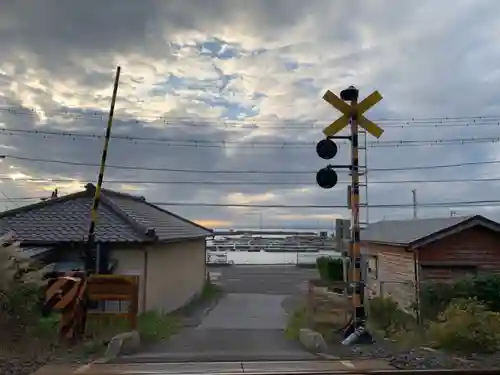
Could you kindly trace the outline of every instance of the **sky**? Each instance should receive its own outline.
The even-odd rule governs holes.
[[[361,99],[378,89],[384,99],[365,114],[386,131],[379,140],[368,134],[366,151],[361,149],[361,164],[368,166],[368,198],[362,188],[362,200],[372,207],[361,209],[362,221],[413,218],[412,189],[416,189],[418,217],[482,214],[500,221],[500,211],[495,204],[465,207],[457,202],[500,199],[497,178],[500,174],[500,98],[500,18],[500,2],[493,0],[392,1],[284,0],[263,1],[195,0],[114,0],[61,1],[0,0],[0,156],[5,156],[0,163],[0,209],[10,209],[37,201],[57,187],[60,195],[80,191],[87,182],[96,182],[116,69],[122,66],[108,156],[104,187],[143,196],[152,203],[176,203],[162,207],[211,228],[283,228],[332,229],[335,218],[349,218],[346,206],[347,172],[339,169],[339,184],[330,190],[316,186],[316,172],[328,164],[349,164],[349,145],[342,139],[337,157],[327,162],[316,155],[316,143],[324,137],[321,131],[341,114],[321,98],[327,89],[336,93],[350,85],[358,87]],[[426,168],[430,166],[475,163],[460,167]],[[425,207],[435,202],[452,202],[445,207]],[[487,178],[491,181],[448,181]],[[224,207],[239,204],[262,207]],[[212,203],[220,206],[200,206],[195,203]]]

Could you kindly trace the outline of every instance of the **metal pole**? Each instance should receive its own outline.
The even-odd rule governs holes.
[[[413,200],[413,218],[416,219],[417,217],[417,202],[416,189],[414,189],[412,190]]]
[[[368,181],[369,177],[368,174],[369,171],[368,166],[368,161],[367,140],[367,133],[365,130],[364,135],[364,166],[365,188],[365,199],[366,207],[365,205],[366,219],[366,227],[368,226],[370,221],[369,218],[369,202]]]
[[[351,102],[353,112],[350,123],[351,131],[351,164],[352,168],[351,173],[352,180],[351,181],[351,209],[352,215],[351,232],[351,252],[352,278],[351,282],[354,284],[352,300],[353,304],[353,325],[356,330],[360,318],[364,318],[362,302],[362,297],[363,289],[361,283],[361,265],[360,232],[359,211],[360,207],[359,186],[359,137],[357,117],[357,110],[358,94],[356,89],[356,94]]]
[[[91,212],[91,221],[90,223],[87,241],[87,245],[84,258],[85,258],[85,267],[87,271],[91,273],[95,270],[96,262],[93,258],[95,243],[95,228],[97,220],[97,213],[100,201],[100,197],[104,174],[108,148],[113,120],[114,111],[118,89],[121,67],[118,65],[116,72],[108,120],[101,160],[99,174],[92,205]]]

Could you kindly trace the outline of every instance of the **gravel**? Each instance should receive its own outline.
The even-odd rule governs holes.
[[[451,353],[425,348],[403,349],[388,341],[380,341],[373,344],[345,346],[339,343],[341,338],[339,334],[338,343],[335,341],[329,343],[329,349],[328,354],[345,359],[385,359],[393,366],[398,369],[458,369],[479,368],[483,369],[500,367],[500,354],[470,356],[467,358],[463,358]]]
[[[35,371],[46,363],[46,361],[39,359],[14,358],[12,357],[8,358],[4,358],[0,357],[0,374],[5,375],[25,375],[30,374]]]
[[[31,374],[41,367],[47,364],[84,364],[98,357],[101,351],[95,350],[98,346],[93,345],[86,348],[85,346],[72,348],[62,348],[46,347],[45,350],[37,345],[30,348],[30,342],[17,349],[11,348],[6,349],[4,345],[0,352],[0,375],[22,375]],[[106,348],[103,342],[102,349]]]

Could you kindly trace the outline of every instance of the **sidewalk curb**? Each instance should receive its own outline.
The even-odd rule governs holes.
[[[104,355],[104,359],[115,358],[120,355],[123,354],[136,351],[140,348],[141,342],[140,334],[136,331],[131,331],[116,335],[112,338],[108,344],[107,348]]]
[[[324,338],[322,334],[311,329],[307,328],[302,328],[299,332],[299,338],[298,336],[299,341],[306,349],[308,351],[315,354],[325,352],[327,351],[328,347]]]

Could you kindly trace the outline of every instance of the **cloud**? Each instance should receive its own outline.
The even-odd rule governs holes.
[[[96,181],[98,168],[79,164],[99,164],[116,65],[122,66],[112,134],[129,139],[111,139],[105,181],[107,187],[146,196],[150,202],[201,202],[222,204],[307,205],[326,207],[309,209],[278,207],[255,208],[174,206],[168,208],[198,222],[215,226],[332,227],[335,218],[349,215],[345,208],[327,207],[346,205],[347,172],[339,171],[339,185],[326,192],[315,185],[315,172],[327,164],[315,155],[315,144],[322,136],[320,131],[340,114],[320,99],[327,88],[336,92],[353,83],[360,88],[362,98],[377,88],[384,96],[383,101],[366,114],[372,119],[400,118],[406,121],[379,121],[385,132],[379,143],[368,137],[369,199],[370,205],[411,204],[414,187],[420,203],[499,199],[496,183],[376,183],[387,181],[491,177],[500,176],[499,165],[490,164],[441,169],[379,170],[499,159],[496,142],[431,144],[434,140],[497,137],[500,108],[498,93],[500,48],[493,37],[500,29],[498,2],[483,0],[373,2],[320,0],[306,2],[295,0],[256,1],[235,3],[224,0],[184,0],[136,2],[129,0],[88,1],[84,2],[50,0],[40,4],[25,0],[6,0],[0,7],[0,154],[11,155],[0,163],[1,187],[9,206],[27,203],[12,198],[47,196],[55,186],[64,194],[77,191],[88,181]],[[452,208],[460,213],[483,213],[500,220],[499,210],[486,207],[418,208],[419,216],[449,215]],[[412,208],[373,208],[369,209],[369,220],[412,217]],[[349,163],[348,146],[342,144],[334,164]],[[68,135],[16,133],[13,129],[64,132]],[[429,143],[397,147],[386,142],[425,140]],[[206,171],[278,171],[290,173],[202,173]],[[28,159],[61,160],[77,164],[39,163]],[[44,181],[9,180],[14,174]],[[464,117],[480,115],[496,116],[491,121]],[[157,170],[162,169],[191,169],[192,173]],[[112,166],[131,166],[137,169],[119,169]],[[216,186],[223,181],[242,183]],[[75,133],[95,135],[84,139]],[[366,161],[361,150],[361,164]]]

